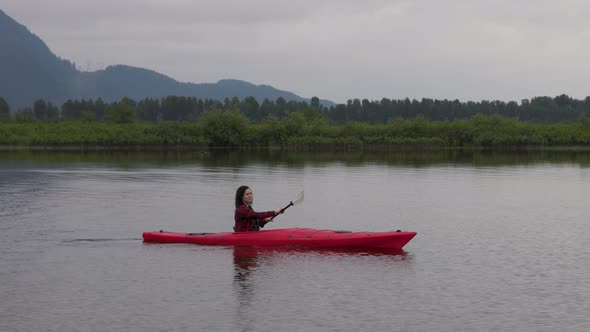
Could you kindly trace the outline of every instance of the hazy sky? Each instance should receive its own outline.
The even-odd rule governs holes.
[[[554,96],[564,93],[580,99],[590,95],[590,0],[416,0],[412,1],[350,0],[115,0],[0,0],[0,8],[46,42],[50,49],[60,57],[73,61],[84,70],[97,70],[113,64],[124,64],[152,69],[183,82],[213,82],[227,78],[241,79],[257,84],[266,84],[307,97],[316,96],[340,102],[353,98],[427,98],[471,100],[494,99],[518,101],[536,96]]]

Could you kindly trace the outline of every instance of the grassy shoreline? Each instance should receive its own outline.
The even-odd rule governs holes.
[[[496,116],[485,116],[479,115],[465,121],[430,121],[423,118],[392,121],[386,124],[348,123],[341,125],[330,124],[322,119],[288,119],[284,121],[273,120],[262,123],[250,123],[238,114],[220,112],[206,117],[205,121],[194,123],[181,122],[141,123],[122,124],[89,122],[25,123],[0,123],[0,149],[86,150],[167,151],[196,150],[212,148],[265,149],[278,149],[302,151],[329,150],[374,150],[378,151],[399,150],[474,149],[523,150],[590,150],[590,122],[546,124],[534,124]]]

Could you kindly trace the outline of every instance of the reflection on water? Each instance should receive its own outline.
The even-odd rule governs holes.
[[[232,248],[233,252],[233,286],[237,301],[236,313],[234,317],[237,331],[255,331],[262,316],[259,312],[262,305],[258,298],[268,295],[272,282],[273,271],[282,271],[297,270],[305,263],[317,265],[316,271],[320,271],[335,264],[332,269],[338,269],[348,266],[361,266],[365,264],[373,269],[377,266],[386,269],[389,264],[404,264],[412,260],[412,256],[402,249],[329,248],[314,249],[279,247],[241,247],[237,246]],[[296,273],[288,274],[288,279],[278,285],[282,293],[291,294],[295,300],[301,296],[301,290],[293,289],[289,292],[290,286],[301,282]],[[325,276],[317,275],[309,279],[316,283]]]
[[[394,257],[398,256],[398,260],[403,260],[408,258],[408,253],[404,249],[382,248],[309,248],[273,247],[243,247],[237,246],[233,248],[234,256],[234,262],[236,266],[245,269],[255,265],[257,257],[276,257],[279,261],[281,256],[305,255],[322,256],[333,256],[337,255],[346,256],[387,256]],[[243,262],[247,264],[242,265]]]
[[[170,167],[197,164],[207,167],[239,167],[255,163],[285,164],[292,167],[302,166],[306,164],[318,164],[339,162],[351,166],[369,163],[422,167],[440,164],[461,164],[479,166],[495,166],[549,163],[561,163],[576,164],[582,167],[590,167],[590,151],[553,150],[515,151],[479,151],[450,149],[450,150],[416,151],[383,151],[379,152],[365,151],[339,152],[298,152],[275,150],[241,151],[237,150],[217,150],[150,152],[127,152],[115,151],[81,152],[31,151],[0,151],[0,165],[6,167],[12,165],[19,167],[28,164],[37,166],[44,164],[56,166],[78,164],[114,164],[123,169],[132,168],[145,164],[161,167]]]
[[[233,251],[234,271],[234,292],[237,296],[237,311],[235,315],[236,325],[239,327],[238,330],[245,331],[253,331],[255,326],[253,320],[249,315],[254,299],[255,285],[250,276],[257,266],[258,253],[246,247],[234,247]]]
[[[403,261],[411,258],[405,250],[401,249],[383,249],[361,248],[315,248],[311,249],[301,248],[277,247],[249,247],[233,246],[234,279],[242,289],[248,290],[252,286],[247,282],[250,274],[256,269],[259,264],[259,260],[266,258],[265,262],[271,261],[267,258],[273,258],[272,262],[276,262],[280,263],[281,259],[286,259],[296,255],[304,256],[309,255],[317,257],[322,256],[338,255],[343,256],[383,256],[390,257],[395,261]]]

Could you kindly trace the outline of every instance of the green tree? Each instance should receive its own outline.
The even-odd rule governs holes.
[[[138,103],[138,118],[143,121],[147,121],[151,122],[156,123],[160,122],[162,120],[162,116],[160,104],[160,100],[156,99],[146,98]]]
[[[320,106],[320,101],[318,97],[315,96],[311,98],[311,107],[315,108],[319,108]]]
[[[199,106],[196,98],[192,97],[187,97],[169,96],[161,100],[161,114],[162,112],[161,120],[166,121],[195,121],[200,115]]]
[[[255,98],[251,96],[245,98],[241,104],[240,109],[242,112],[248,119],[253,120],[257,118],[257,116],[259,108],[259,104]]]
[[[59,119],[59,109],[54,105],[50,102],[48,102],[47,105],[47,115],[46,117],[49,122],[57,122]]]
[[[259,112],[254,120],[259,120],[267,118],[268,116],[269,115],[274,113],[273,111],[275,108],[275,103],[265,98],[261,104],[259,108]]]
[[[112,104],[107,110],[107,121],[113,123],[123,124],[128,123],[133,123],[135,119],[136,109],[123,100],[123,101],[116,103]]]
[[[322,111],[319,110],[314,108],[310,107],[306,108],[301,111],[304,117],[307,124],[325,124],[328,122],[326,117],[325,116]]]
[[[44,121],[47,119],[48,107],[47,103],[42,99],[38,99],[34,102],[33,106],[33,110],[34,118],[38,121]]]
[[[8,104],[3,97],[0,97],[0,121],[5,122],[7,122],[10,118],[10,108]]]
[[[275,101],[275,109],[273,115],[277,116],[279,119],[284,117],[287,112],[287,108],[288,104],[286,100],[282,97],[278,97]]]
[[[301,134],[306,123],[305,115],[301,112],[291,112],[282,120],[285,130],[286,136],[290,137],[295,136]]]
[[[205,138],[209,143],[209,147],[238,147],[243,145],[246,139],[246,134],[248,119],[236,109],[224,111],[217,109],[204,114],[201,118],[199,123],[203,128],[203,133]]]

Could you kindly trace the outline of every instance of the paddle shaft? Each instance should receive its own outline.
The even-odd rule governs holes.
[[[283,212],[288,208],[293,205],[295,204],[291,201],[287,206],[282,209],[282,213]],[[271,218],[272,221],[277,215],[278,217],[278,214],[276,215],[272,217]]]

